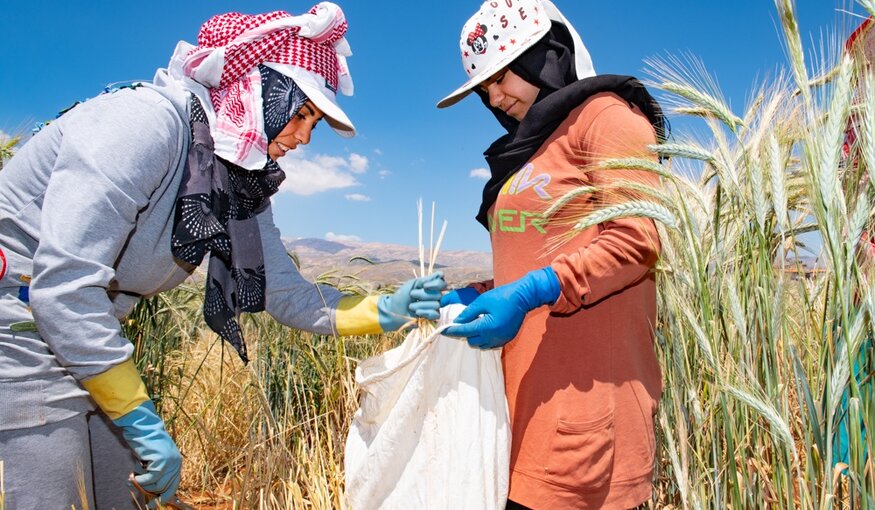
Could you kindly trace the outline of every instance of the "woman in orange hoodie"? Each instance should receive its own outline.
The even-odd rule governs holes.
[[[474,91],[507,132],[484,153],[491,172],[477,218],[490,232],[494,261],[494,280],[451,292],[441,302],[468,304],[446,335],[467,337],[470,344],[482,348],[503,348],[506,391],[512,426],[511,477],[508,508],[634,508],[651,498],[655,443],[653,418],[661,390],[661,375],[652,344],[656,313],[656,292],[653,268],[661,250],[654,222],[644,218],[615,219],[569,235],[573,219],[610,201],[611,196],[596,192],[568,205],[547,221],[543,211],[568,191],[583,186],[603,187],[622,179],[658,186],[656,175],[628,169],[608,170],[598,167],[606,159],[632,157],[656,159],[646,147],[664,138],[664,119],[658,105],[639,81],[629,76],[596,75],[588,53],[576,31],[549,0],[502,0],[485,2],[463,27],[460,46],[462,61],[469,80],[437,105],[446,108]]]

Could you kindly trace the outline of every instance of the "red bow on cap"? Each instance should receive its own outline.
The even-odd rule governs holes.
[[[474,40],[484,35],[486,30],[486,25],[478,24],[476,29],[469,33],[467,41],[468,45],[472,45]]]

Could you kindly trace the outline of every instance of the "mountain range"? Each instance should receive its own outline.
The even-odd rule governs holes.
[[[320,277],[332,280],[341,285],[359,285],[369,291],[385,286],[394,286],[418,274],[420,269],[419,252],[417,247],[371,242],[334,241],[313,238],[283,239],[283,243],[292,256],[298,260],[301,272],[307,278],[313,280]],[[442,271],[450,287],[458,287],[471,282],[492,279],[492,253],[473,251],[440,251],[433,269]],[[428,257],[427,247],[424,256]]]

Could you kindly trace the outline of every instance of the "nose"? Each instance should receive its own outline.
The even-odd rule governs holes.
[[[487,88],[487,92],[489,100],[490,105],[495,108],[500,108],[501,101],[503,100],[505,96],[501,90],[500,85],[496,83],[491,83]]]
[[[295,133],[295,136],[298,141],[299,145],[307,145],[309,142],[311,137],[312,127],[309,123],[303,123],[298,129]]]

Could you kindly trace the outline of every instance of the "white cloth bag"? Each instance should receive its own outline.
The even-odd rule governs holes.
[[[439,335],[465,307],[459,304],[442,308],[439,328],[425,339],[418,330],[412,331],[401,345],[378,356],[362,361],[356,370],[356,380],[361,389],[361,406],[354,416],[345,449],[345,474],[348,505],[353,510],[386,509],[429,509],[478,510],[503,509],[508,495],[510,432],[502,369],[499,349],[483,350],[470,347],[465,340]]]

